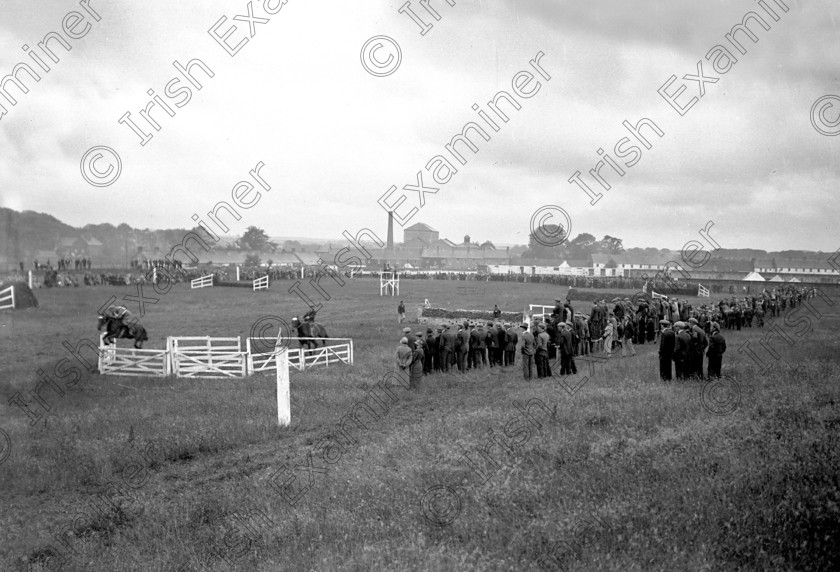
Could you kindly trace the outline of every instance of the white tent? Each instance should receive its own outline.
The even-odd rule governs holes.
[[[777,275],[770,279],[769,282],[784,282],[784,281],[777,273]]]
[[[753,272],[749,273],[746,277],[741,280],[744,281],[749,281],[756,282],[760,281],[762,282],[766,280],[757,272],[753,271]]]
[[[789,281],[789,282],[794,283],[798,283],[801,281],[796,277],[792,277]]]

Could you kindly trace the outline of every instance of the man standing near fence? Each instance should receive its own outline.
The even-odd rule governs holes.
[[[520,353],[522,354],[523,377],[527,381],[532,381],[534,373],[535,358],[534,360],[536,346],[534,337],[532,333],[528,331],[528,324],[521,324],[520,327],[523,331],[521,336],[522,342]]]
[[[661,331],[660,338],[659,352],[660,376],[663,381],[672,381],[672,368],[671,364],[675,348],[676,336],[673,330],[670,326],[670,321],[662,319],[660,322]]]
[[[398,313],[398,323],[403,323],[405,319],[405,307],[403,301],[400,301],[397,311]]]

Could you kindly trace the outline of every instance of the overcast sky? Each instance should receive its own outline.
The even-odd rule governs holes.
[[[20,74],[31,90],[25,96],[6,84],[18,100],[0,120],[0,206],[46,212],[72,225],[107,222],[154,228],[189,227],[222,199],[231,202],[231,190],[261,160],[265,165],[261,174],[271,188],[229,228],[234,235],[255,224],[274,236],[340,237],[341,231],[371,227],[385,239],[386,213],[376,201],[392,186],[416,185],[417,171],[424,171],[424,185],[441,187],[407,225],[423,221],[457,242],[467,233],[476,241],[525,243],[532,214],[543,205],[561,205],[573,219],[572,233],[621,236],[627,246],[680,247],[713,219],[712,237],[724,248],[837,250],[840,239],[833,231],[840,214],[838,167],[840,137],[821,136],[811,124],[811,107],[821,96],[840,93],[840,2],[786,0],[787,14],[772,0],[764,1],[780,15],[776,23],[752,0],[599,1],[517,0],[432,0],[438,22],[414,0],[412,8],[434,26],[423,37],[417,24],[398,10],[404,1],[289,0],[267,23],[254,23],[255,34],[233,58],[206,32],[223,16],[228,16],[219,33],[236,24],[232,45],[249,35],[249,22],[231,19],[248,11],[245,0],[160,1],[89,0],[98,23],[77,2],[4,0],[0,9],[0,77],[22,61],[35,66],[20,46],[36,46],[48,32],[59,31],[65,14],[74,10],[86,15],[91,29],[66,52],[52,41],[59,62],[37,83]],[[445,185],[434,185],[424,166],[470,121],[479,121],[471,105],[485,105],[500,89],[510,92],[513,76],[529,70],[542,84],[521,106],[488,142],[473,137],[480,147]],[[635,123],[645,116],[666,133],[661,139],[647,131],[652,147],[620,178],[606,166],[601,172],[613,186],[595,206],[568,178],[595,167],[600,147],[612,155],[615,144],[627,134],[621,121]],[[200,58],[216,74],[211,80],[196,71],[203,88],[188,102],[171,117],[157,109],[151,111],[162,127],[146,145],[118,119],[128,110],[140,125],[139,111],[177,74],[171,63]],[[96,144],[114,148],[122,159],[122,174],[114,184],[99,188],[86,183],[80,172],[81,157]],[[394,39],[402,49],[402,64],[388,77],[373,77],[361,65],[360,52],[365,41],[380,34]],[[685,116],[678,115],[656,91],[672,74],[678,77],[670,91],[685,83],[682,105],[698,93],[698,83],[681,78],[695,72],[702,59],[705,75],[720,78]],[[736,52],[723,36],[751,10],[757,10],[771,25],[769,32],[756,27],[759,43],[744,41],[745,55]],[[725,75],[717,74],[704,56],[715,44],[726,44],[739,58]],[[539,51],[545,54],[540,63],[551,80],[540,77],[528,63]],[[405,191],[404,215],[418,204],[418,192]],[[262,0],[253,0],[253,15],[266,18]],[[840,114],[837,104],[823,113],[829,123]],[[375,56],[387,59],[384,46]]]

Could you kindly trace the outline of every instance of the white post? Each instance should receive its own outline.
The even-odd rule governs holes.
[[[157,266],[153,266],[152,281],[153,285],[156,285],[157,283]]]
[[[33,274],[32,270],[28,270],[28,284],[30,289],[33,289],[34,287]]]
[[[275,356],[276,361],[277,379],[277,401],[278,423],[281,426],[289,426],[291,421],[290,404],[289,373],[289,364],[287,348],[283,347],[278,347]]]
[[[240,281],[240,268],[237,264],[236,269],[236,280],[237,282]]]

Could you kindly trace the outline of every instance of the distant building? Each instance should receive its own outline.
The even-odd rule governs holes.
[[[408,243],[414,239],[418,238],[423,241],[425,245],[430,245],[439,239],[439,232],[428,225],[424,223],[417,223],[404,229],[403,243]]]

